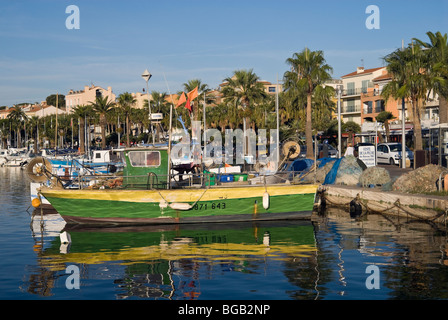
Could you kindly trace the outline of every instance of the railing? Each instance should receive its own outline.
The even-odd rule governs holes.
[[[354,104],[356,105],[343,106],[342,111],[342,113],[357,113],[361,112],[361,105],[359,104]]]
[[[152,190],[157,189],[159,190],[168,189],[167,179],[169,178],[170,184],[170,189],[207,188],[218,186],[232,186],[237,185],[264,184],[264,178],[257,179],[256,184],[249,181],[249,173],[224,174],[210,173],[191,173],[181,174],[157,175],[153,172],[146,175],[132,176],[106,175],[88,175],[66,176],[57,176],[53,175],[61,186],[66,189],[127,189]],[[304,174],[304,171],[280,171],[274,175],[281,184],[287,181],[291,183],[296,183],[295,178]],[[247,175],[247,178],[242,181],[224,182],[220,180],[220,176],[227,176],[229,175],[238,175],[242,176]],[[313,175],[313,168],[306,173]],[[257,177],[264,177],[260,175]]]
[[[370,107],[364,106],[363,113],[366,114],[370,114],[379,113],[383,111],[385,111],[385,106],[383,105],[380,107]]]
[[[364,97],[369,97],[380,96],[382,92],[383,91],[379,91],[381,90],[375,88],[375,89],[372,90],[368,92],[366,91],[361,93],[363,94],[360,94]]]
[[[356,88],[344,89],[342,93],[342,96],[351,96],[356,95],[367,94],[368,92],[368,88],[372,88],[374,87],[369,85],[368,87]]]

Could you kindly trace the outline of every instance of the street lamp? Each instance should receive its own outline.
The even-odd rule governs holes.
[[[337,106],[338,114],[338,155],[340,159],[342,156],[342,150],[341,145],[342,147],[341,136],[341,97],[343,89],[343,85],[338,85],[336,89],[337,90],[338,102]]]
[[[150,97],[148,84],[149,80],[152,76],[148,70],[146,68],[143,74],[142,73],[142,78],[146,81],[147,93],[148,97],[148,101],[149,117],[151,129],[151,133],[153,137],[153,146],[154,144],[154,134],[152,124],[152,114],[150,104]]]
[[[406,168],[406,134],[405,129],[406,131],[405,120],[406,115],[405,106],[405,100],[406,99],[402,98],[402,154],[401,152],[402,157],[401,162],[402,160],[401,166],[402,168]]]

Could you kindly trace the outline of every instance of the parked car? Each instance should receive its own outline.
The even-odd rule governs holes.
[[[401,143],[381,143],[377,145],[377,163],[384,163],[394,165],[399,165],[402,158],[402,147]],[[414,160],[414,155],[412,151],[410,151],[406,146],[406,156],[412,164]]]
[[[332,145],[328,144],[328,157],[333,158],[337,158],[338,156],[338,150],[333,147]],[[305,158],[306,156],[307,149],[306,145],[300,145],[300,157]],[[318,144],[318,152],[317,156],[319,159],[320,155],[320,151],[321,153],[323,150],[323,144]],[[313,145],[313,153],[314,151],[314,143]]]

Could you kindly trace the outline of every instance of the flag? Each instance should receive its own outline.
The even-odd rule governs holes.
[[[190,100],[187,100],[187,102],[185,106],[185,108],[187,108],[191,114],[192,109],[190,104]]]
[[[198,87],[197,87],[191,91],[187,94],[189,100],[192,101],[198,96]]]
[[[184,92],[182,92],[182,94],[177,103],[176,108],[178,107],[185,102],[186,102],[186,97]]]

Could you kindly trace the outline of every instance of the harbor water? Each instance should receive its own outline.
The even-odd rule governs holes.
[[[23,169],[3,167],[0,171],[0,300],[35,300],[192,300],[406,300],[410,299],[443,300],[448,297],[448,262],[445,226],[375,215],[352,219],[348,212],[333,209],[310,221],[289,221],[252,224],[253,223],[100,229],[70,228],[66,230],[72,239],[70,245],[61,243],[60,233],[64,227],[64,221],[56,214],[42,216],[31,207],[28,177]]]

